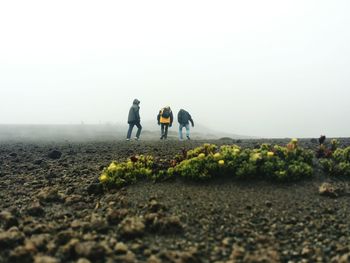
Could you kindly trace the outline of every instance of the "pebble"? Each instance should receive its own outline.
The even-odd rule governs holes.
[[[37,194],[37,198],[42,201],[45,202],[61,202],[62,200],[61,196],[58,192],[58,190],[53,188],[47,187],[43,189]]]
[[[114,249],[117,254],[126,254],[128,251],[128,247],[122,242],[118,242],[115,246],[115,248]]]
[[[61,262],[57,259],[53,257],[49,256],[36,256],[34,259],[34,263],[58,263]]]
[[[8,231],[4,232],[0,232],[0,247],[5,248],[10,248],[23,243],[25,235],[17,229],[9,229]]]
[[[45,212],[45,211],[41,204],[39,203],[41,202],[35,202],[31,204],[30,204],[27,209],[27,213],[32,216],[42,216]]]
[[[100,260],[104,258],[105,254],[105,249],[97,243],[93,241],[88,241],[84,242],[81,242],[76,244],[75,246],[75,250],[76,254],[80,257],[84,257],[89,259],[90,260]]]
[[[0,226],[5,229],[8,229],[14,226],[18,226],[18,221],[16,217],[11,213],[7,211],[2,211],[0,214]]]
[[[119,231],[122,236],[129,238],[131,238],[143,235],[145,230],[145,225],[143,219],[139,217],[126,217],[119,225]]]
[[[48,157],[51,159],[56,160],[61,158],[62,154],[62,152],[57,150],[52,150],[48,152]]]

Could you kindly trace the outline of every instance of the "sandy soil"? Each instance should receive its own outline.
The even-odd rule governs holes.
[[[219,180],[208,183],[193,183],[176,180],[161,183],[141,182],[119,190],[105,191],[99,185],[97,179],[102,169],[112,160],[123,160],[136,153],[147,153],[167,158],[179,152],[183,148],[191,148],[204,143],[200,141],[181,142],[173,141],[152,141],[121,142],[55,143],[28,142],[24,143],[1,143],[0,151],[0,262],[191,262],[350,262],[350,216],[349,195],[345,194],[337,198],[319,196],[318,188],[322,182],[327,181],[346,187],[348,183],[346,179],[336,180],[317,173],[313,179],[296,183],[280,184],[255,180],[250,182]],[[243,140],[235,143],[244,147],[252,147],[261,140]],[[305,139],[302,144],[313,149],[317,144]],[[216,144],[232,144],[231,140],[218,140]],[[350,145],[350,139],[342,139],[342,145]],[[270,140],[275,143],[284,144],[288,140]]]

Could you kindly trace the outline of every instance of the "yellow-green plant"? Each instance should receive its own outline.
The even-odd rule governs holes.
[[[258,173],[262,176],[282,181],[289,180],[295,180],[304,177],[304,178],[311,177],[314,172],[313,165],[313,161],[314,155],[312,151],[307,149],[304,149],[298,146],[298,139],[292,139],[287,145],[286,147],[276,145],[274,146],[266,145],[260,148],[263,160],[259,167]]]
[[[257,177],[265,179],[275,179],[283,181],[309,177],[313,175],[313,152],[299,147],[297,139],[293,139],[286,147],[267,144],[262,144],[260,147],[253,149],[248,148],[244,149],[236,145],[226,145],[219,147],[212,144],[205,144],[176,156],[172,160],[156,159],[149,155],[134,156],[123,162],[119,162],[113,161],[103,172],[99,178],[101,183],[109,185],[123,186],[127,184],[133,183],[140,179],[147,178],[155,181],[168,179],[176,176],[182,178],[197,180],[207,180],[214,177],[225,176],[235,178],[246,178]],[[338,149],[334,154],[334,158],[340,161],[349,160],[350,148],[347,150],[342,150]],[[342,164],[336,169],[348,169],[348,164]]]
[[[238,145],[225,145],[218,148],[214,146],[206,145],[197,148],[191,151],[187,158],[168,171],[171,176],[176,175],[181,177],[201,180],[224,175],[239,178],[248,178],[253,177],[270,178],[280,180],[294,180],[299,178],[312,176],[313,172],[313,168],[312,164],[313,158],[313,152],[299,147],[297,139],[293,139],[286,147],[278,146],[273,147],[268,144],[262,144],[258,149],[246,149],[242,150]]]
[[[220,160],[216,160],[213,153],[210,153],[206,156],[205,153],[199,153],[197,156],[190,158],[184,160],[168,171],[172,175],[177,175],[184,178],[193,179],[197,179],[201,180],[210,178],[219,170],[219,166],[222,166],[222,164],[218,165]]]
[[[215,153],[217,149],[217,146],[213,144],[209,144],[205,143],[207,144],[203,144],[203,146],[198,147],[194,149],[188,151],[186,155],[186,159],[191,159],[191,158],[199,156],[201,154],[207,155]]]
[[[108,185],[108,184],[113,185],[120,187],[128,184],[133,183],[142,178],[149,177],[153,174],[154,159],[152,156],[146,155],[141,155],[139,156],[134,156],[130,158],[124,162],[119,162],[113,161],[108,167],[104,169],[99,179],[101,183]]]
[[[322,167],[324,172],[332,176],[350,176],[350,147],[345,147],[347,148],[337,148],[328,158],[324,158],[320,159],[320,163]]]

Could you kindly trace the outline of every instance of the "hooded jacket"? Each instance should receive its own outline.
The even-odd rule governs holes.
[[[194,123],[190,114],[186,110],[182,109],[180,109],[180,111],[178,113],[178,120],[179,124],[184,125],[188,125],[190,121],[193,127],[194,125]]]
[[[140,123],[140,117],[139,112],[140,106],[139,108],[140,101],[136,99],[133,102],[133,104],[130,109],[129,112],[128,118],[128,122],[129,124],[136,123]]]

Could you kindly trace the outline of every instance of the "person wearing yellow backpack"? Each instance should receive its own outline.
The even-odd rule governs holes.
[[[168,128],[171,127],[172,127],[173,119],[173,114],[171,110],[170,106],[166,106],[160,110],[158,115],[157,117],[158,125],[162,126],[161,127],[161,135],[160,139],[167,139],[168,132]]]

